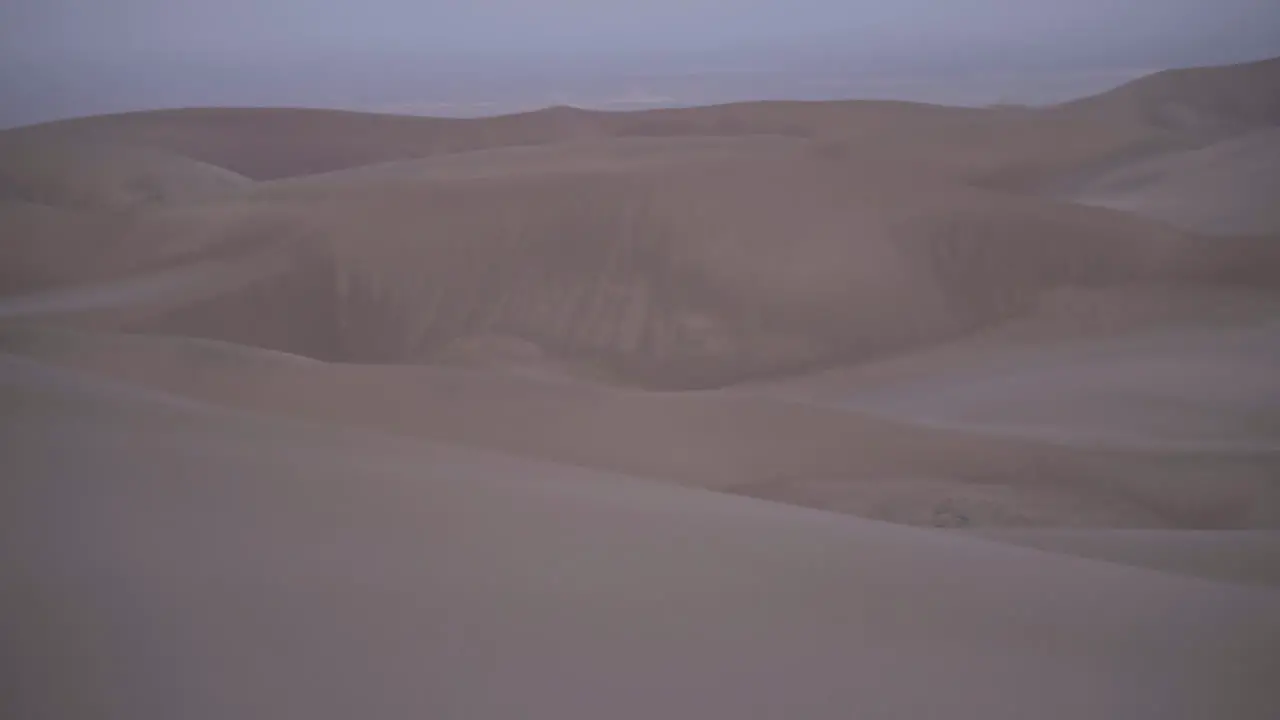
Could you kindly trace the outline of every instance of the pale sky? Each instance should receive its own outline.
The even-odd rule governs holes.
[[[304,50],[323,48],[366,49],[374,45],[421,49],[425,46],[473,52],[558,49],[601,51],[616,49],[658,51],[840,32],[859,42],[880,42],[893,37],[914,37],[947,43],[1096,41],[1177,44],[1199,36],[1236,32],[1247,35],[1274,34],[1280,25],[1280,4],[1270,0],[869,0],[366,0],[348,3],[314,0],[7,0],[0,4],[0,46],[49,53],[71,49],[112,52],[129,49],[198,50],[213,52]]]
[[[415,64],[497,73],[556,68],[562,71],[617,67],[653,72],[692,70],[708,63],[793,64],[838,56],[860,66],[943,68],[959,62],[1059,65],[1157,64],[1162,66],[1252,59],[1280,53],[1280,0],[797,0],[365,0],[347,3],[307,0],[0,0],[0,107],[17,103],[32,116],[97,110],[115,88],[131,102],[164,104],[185,77],[194,85],[219,84],[208,102],[236,102],[232,86],[243,82],[245,102],[265,102],[268,81],[309,67],[356,68],[367,74],[406,72]],[[185,87],[181,100],[200,101],[200,95]]]

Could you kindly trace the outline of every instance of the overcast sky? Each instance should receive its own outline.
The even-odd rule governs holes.
[[[246,85],[259,76],[291,72],[312,62],[375,68],[389,55],[422,59],[448,57],[456,70],[470,65],[490,71],[530,69],[530,55],[549,65],[556,56],[562,68],[607,67],[624,59],[638,69],[679,70],[714,60],[782,64],[832,52],[864,65],[939,67],[972,60],[1030,64],[1127,63],[1173,65],[1237,60],[1280,53],[1280,0],[619,0],[364,0],[349,3],[299,0],[0,0],[0,104],[56,102],[72,113],[83,84],[116,86],[126,95],[160,82],[154,63],[169,64],[165,83],[178,84],[189,69],[193,83],[212,68],[240,68]]]

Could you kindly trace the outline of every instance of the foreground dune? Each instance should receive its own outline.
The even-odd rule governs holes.
[[[998,529],[974,531],[973,536],[1011,544],[1188,575],[1253,585],[1280,586],[1280,533],[1264,531],[1222,532],[1127,530],[1080,530],[1038,529]]]
[[[18,668],[17,716],[317,718],[407,714],[446,718],[852,716],[1270,718],[1280,698],[1266,670],[1280,660],[1277,594],[1070,558],[611,476],[274,421],[154,397],[5,357],[3,371],[5,453],[11,472],[4,509],[6,586],[21,581],[22,595],[7,597],[7,666]]]

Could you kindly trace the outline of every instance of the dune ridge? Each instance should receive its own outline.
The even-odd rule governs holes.
[[[187,202],[233,194],[251,184],[248,178],[223,168],[145,146],[135,147],[77,142],[29,142],[18,138],[0,144],[0,198],[46,205],[97,208],[117,208],[140,204]]]

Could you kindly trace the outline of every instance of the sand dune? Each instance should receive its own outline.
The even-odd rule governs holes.
[[[63,121],[4,131],[16,143],[122,145],[149,148],[227,169],[257,180],[275,180],[347,170],[378,164],[392,164],[477,151],[616,139],[747,138],[766,136],[812,142],[825,154],[851,154],[881,170],[905,165],[915,172],[1005,189],[1033,190],[1061,175],[1107,163],[1111,158],[1195,146],[1195,141],[1134,116],[1046,110],[957,108],[890,101],[850,101],[842,102],[751,102],[705,107],[618,112],[557,108],[489,118],[429,118],[304,109],[194,109],[122,114]]]
[[[1089,558],[1212,579],[1255,585],[1280,586],[1280,534],[1268,531],[1220,532],[1125,530],[1106,530],[1000,529],[971,532],[976,537],[1054,552],[1062,552]]]
[[[1093,174],[1139,158],[1172,151],[1195,149],[1214,139],[1275,125],[1277,113],[1271,98],[1280,93],[1280,60],[1158,73],[1094,97],[1049,108],[957,108],[889,101],[804,102],[746,102],[707,107],[608,112],[559,107],[489,118],[427,118],[324,110],[241,108],[165,110],[67,120],[5,131],[3,135],[17,144],[125,146],[175,155],[260,180],[326,173],[381,163],[399,164],[414,159],[499,148],[629,138],[730,137],[772,135],[812,141],[823,153],[848,155],[880,172],[906,166],[912,173],[1019,192],[1038,192],[1056,187],[1065,178]]]
[[[854,394],[823,380],[801,382],[861,414],[724,395],[654,396],[468,372],[324,365],[265,381],[208,366],[196,386],[211,383],[234,402],[667,479],[932,525],[932,508],[953,501],[956,483],[965,483],[968,523],[1263,527],[1273,522],[1274,425],[1269,355],[1224,355],[1200,346],[1191,354],[1165,347],[1102,357],[1056,343],[1032,358],[993,360],[991,345],[975,345],[976,374],[944,367],[959,355],[934,347],[977,331],[980,338],[1084,316],[1123,317],[1116,302],[1044,316],[1046,300],[1074,292],[1092,297],[1212,295],[1196,313],[1232,297],[1268,297],[1280,260],[1270,239],[1200,237],[1119,213],[963,185],[939,147],[951,142],[959,158],[1002,157],[990,146],[967,147],[966,132],[1009,137],[1008,153],[1044,132],[1084,131],[1115,97],[1148,97],[1144,80],[1096,103],[1038,111],[973,111],[896,103],[772,104],[614,114],[559,109],[481,121],[439,121],[333,114],[289,153],[334,133],[372,143],[370,122],[388,122],[378,149],[406,153],[414,133],[461,133],[491,149],[395,162],[253,186],[233,198],[112,214],[10,204],[31,230],[6,250],[19,261],[9,289],[28,293],[16,312],[66,312],[105,302],[112,311],[65,321],[102,329],[193,336],[333,361],[520,366],[537,375],[668,388],[724,387],[741,381],[853,363],[882,386]],[[37,136],[79,132],[99,139],[149,136],[170,149],[215,154],[290,119],[320,117],[310,112],[225,110],[115,116],[24,129]],[[193,380],[163,348],[155,355],[105,357],[111,371],[183,392]],[[905,142],[946,126],[924,150],[945,159],[929,174],[911,157],[901,167],[861,153],[859,144],[896,132]],[[904,354],[920,369],[914,388],[894,387],[865,362]],[[1098,144],[1054,146],[1080,163],[1138,126],[1128,117]],[[783,136],[825,132],[851,117],[844,144],[804,143]],[[171,293],[186,261],[212,256],[215,266],[192,264],[200,292]],[[417,410],[387,410],[377,398],[418,393]],[[1181,499],[1162,498],[1150,477],[1176,477]],[[1155,388],[1151,362],[1170,364],[1169,352],[1184,358]],[[781,126],[802,110],[814,113],[804,132]],[[1235,393],[1190,397],[1182,389],[1197,385]],[[996,376],[992,364],[1024,373],[1017,383]],[[676,137],[692,128],[740,137]],[[524,128],[525,135],[491,134],[494,127]],[[99,283],[69,295],[66,288],[87,280]],[[762,127],[780,131],[771,138],[748,134]],[[86,345],[77,361],[102,354]]]
[[[1024,313],[956,340],[875,362],[832,367],[820,372],[748,385],[767,390],[773,387],[807,391],[816,396],[897,385],[950,372],[982,369],[997,371],[1007,364],[1015,365],[1028,356],[1050,358],[1057,349],[1070,353],[1118,340],[1185,333],[1195,336],[1207,330],[1249,329],[1268,325],[1280,316],[1280,295],[1267,289],[1232,286],[1175,286],[1157,285],[1104,288],[1065,287],[1044,294]]]
[[[597,385],[443,368],[354,366],[280,361],[247,349],[232,353],[183,340],[136,336],[94,335],[29,329],[9,332],[1,339],[6,349],[206,402],[429,439],[444,440],[506,453],[717,489],[919,525],[1257,528],[1280,527],[1280,489],[1272,480],[1280,470],[1280,454],[1269,449],[1161,445],[1116,443],[1110,449],[1085,434],[1080,445],[1043,441],[1033,433],[971,432],[960,422],[936,429],[884,415],[775,400],[736,392],[663,394],[615,390]]]
[[[954,108],[893,102],[759,103],[621,113],[562,108],[468,121],[294,109],[190,109],[86,118],[0,132],[0,456],[5,459],[0,545],[4,666],[18,669],[5,717],[860,718],[1274,718],[1280,697],[1267,669],[1280,663],[1275,533],[1280,521],[1280,236],[1262,187],[1273,175],[1280,59],[1247,65],[1162,72],[1092,98],[1048,108]]]
[[[1217,290],[1203,294],[1163,291],[1151,293],[1100,291],[1063,296],[1024,317],[958,342],[883,362],[762,384],[758,389],[767,395],[891,418],[919,426],[1082,447],[1252,453],[1273,456],[1280,448],[1280,425],[1274,380],[1280,373],[1275,319],[1280,315],[1275,296]],[[1043,524],[1045,515],[1061,510],[1063,498],[996,483],[969,497],[958,497],[939,479],[918,478],[867,488],[818,477],[773,481],[751,491],[759,496],[861,514],[871,512],[919,524]],[[1146,486],[1145,492],[1189,492],[1203,469],[1206,484],[1215,471],[1191,462],[1166,467],[1142,480],[1131,476],[1132,487]],[[1271,460],[1248,471],[1261,486],[1273,487],[1277,471]],[[1273,499],[1257,507],[1259,515],[1273,516],[1280,508]],[[1077,485],[1083,474],[1063,485]]]
[[[1231,66],[1168,71],[1134,81],[1101,95],[1041,111],[1012,108],[957,108],[889,101],[806,102],[748,102],[707,107],[608,112],[559,107],[488,119],[429,118],[300,109],[189,109],[125,114],[61,121],[5,132],[8,136],[26,141],[83,139],[106,143],[151,146],[228,169],[258,180],[339,170],[375,163],[497,147],[562,142],[594,137],[780,135],[804,138],[854,140],[862,152],[889,145],[900,159],[969,168],[969,173],[998,184],[1026,184],[1083,163],[1104,162],[1110,154],[1137,152],[1175,142],[1178,133],[1226,133],[1276,124],[1280,60]],[[928,147],[927,153],[911,151],[918,142]]]
[[[985,111],[893,102],[752,102],[708,107],[614,113],[559,107],[497,117],[468,119],[415,117],[321,110],[242,108],[155,111],[67,120],[5,131],[4,135],[18,141],[64,142],[78,140],[154,147],[229,169],[260,181],[347,169],[370,164],[485,149],[579,141],[592,138],[635,137],[778,135],[800,138],[821,137],[842,128],[855,127],[869,132],[900,131],[910,127],[926,130],[942,122],[970,117]]]
[[[466,179],[549,173],[624,172],[638,168],[663,166],[697,160],[782,152],[803,148],[803,140],[779,135],[630,137],[515,146],[429,156],[425,158],[378,163],[342,170],[283,179],[253,189],[253,195],[272,197],[300,193],[341,191],[334,185],[345,186],[355,183],[378,183],[398,181]]]
[[[160,248],[176,235],[198,244],[250,245],[259,241],[283,245],[292,256],[284,273],[251,287],[125,326],[129,330],[202,336],[338,361],[398,363],[426,361],[467,336],[496,334],[521,338],[552,354],[595,365],[624,381],[664,388],[708,387],[840,361],[853,362],[936,342],[1017,314],[1048,290],[1067,285],[1113,286],[1147,282],[1232,282],[1240,271],[1270,282],[1280,261],[1269,241],[1230,247],[1119,213],[906,178],[867,175],[858,165],[808,154],[686,160],[668,166],[460,179],[353,183],[335,191],[249,199],[139,214],[120,231],[123,243]]]
[[[1109,565],[559,467],[520,463],[166,403],[5,358],[4,379],[3,439],[16,482],[8,483],[5,527],[7,584],[21,579],[24,594],[7,600],[5,652],[20,670],[17,716],[349,717],[353,713],[425,714],[434,717],[732,717],[802,713],[807,717],[1051,717],[1268,718],[1279,699],[1267,673],[1280,652],[1277,595]]]
[[[294,270],[256,296],[232,297],[133,329],[201,334],[336,360],[394,362],[428,360],[462,337],[496,334],[522,338],[553,354],[599,365],[626,381],[659,387],[703,387],[835,361],[860,360],[954,336],[1018,313],[1045,292],[1067,285],[1111,286],[1161,281],[1273,282],[1280,260],[1270,240],[1226,246],[1120,217],[954,189],[867,182],[806,160],[795,163],[745,161],[622,175],[611,173],[367,187],[343,195],[273,205],[281,231],[302,237]],[[281,324],[244,337],[226,318],[241,318],[246,303],[274,311]],[[330,327],[308,328],[314,307],[338,307]]]
[[[1163,155],[1119,167],[1089,181],[1072,192],[1071,197],[1081,203],[1127,211],[1158,219],[1195,231],[1223,234],[1255,234],[1280,233],[1280,211],[1275,188],[1280,187],[1280,128],[1271,128],[1224,140],[1202,148]]]
[[[143,210],[136,208],[112,211],[49,206],[23,202],[0,203],[0,222],[11,232],[0,245],[0,291],[5,299],[0,314],[11,319],[29,314],[66,316],[69,322],[96,327],[114,327],[210,297],[223,297],[244,288],[247,283],[278,275],[283,271],[281,249],[290,232],[267,217],[235,218],[216,207],[206,208],[198,204]]]
[[[839,391],[838,383],[795,380],[777,384],[784,393],[910,419],[918,423],[988,429],[999,433],[1063,438],[1062,442],[1157,447],[1196,447],[1280,452],[1280,410],[1272,399],[1280,395],[1280,325],[1273,321],[1251,326],[1154,332],[1123,339],[988,352],[979,366],[949,368],[901,382]]]
[[[1131,82],[1107,92],[1059,105],[1056,112],[1087,115],[1114,120],[1135,119],[1170,130],[1195,133],[1210,137],[1268,127],[1280,123],[1280,57],[1260,61],[1225,66],[1166,70]]]
[[[1148,77],[1094,99],[1047,109],[965,109],[887,102],[760,103],[611,114],[566,108],[475,120],[416,118],[300,110],[186,110],[87,118],[7,131],[8,140],[70,147],[74,141],[147,147],[262,178],[294,178],[245,188],[235,199],[76,220],[100,223],[92,241],[140,267],[169,244],[240,244],[259,237],[288,243],[295,255],[283,276],[181,309],[170,308],[121,327],[128,330],[202,336],[334,360],[402,363],[454,359],[477,338],[502,337],[618,380],[663,388],[709,387],[843,362],[862,361],[943,341],[1019,314],[1058,288],[1079,285],[1113,287],[1187,280],[1272,286],[1280,281],[1280,244],[1270,237],[1214,238],[1196,236],[1119,213],[1075,207],[1051,198],[1021,197],[1159,153],[1199,147],[1205,135],[1132,108],[1176,100],[1199,108],[1217,97],[1204,88],[1223,84],[1222,109],[1239,128],[1269,121],[1263,107],[1232,100],[1252,87],[1264,92],[1273,80],[1274,62],[1196,72]],[[68,260],[47,261],[48,248],[85,243],[79,226],[25,233],[15,249],[15,293],[69,278]]]
[[[98,207],[112,208],[142,203],[189,201],[228,195],[251,184],[247,178],[225,169],[147,147],[124,147],[107,144],[32,143],[18,139],[0,144],[0,202],[21,201],[57,206]]]

